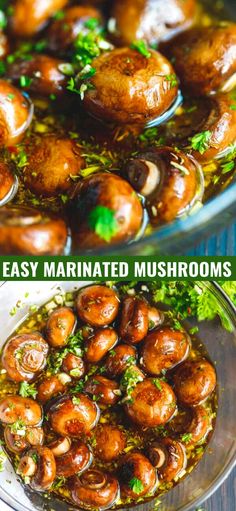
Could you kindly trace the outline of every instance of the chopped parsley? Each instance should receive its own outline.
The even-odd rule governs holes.
[[[36,453],[32,453],[30,456],[37,465],[38,462],[38,454]]]
[[[10,425],[10,429],[12,434],[19,434],[19,432],[25,433],[26,427],[25,422],[20,419],[14,422],[14,423]]]
[[[173,73],[165,76],[165,80],[170,83],[170,87],[172,88],[177,86],[178,84],[178,79],[176,75],[176,74]]]
[[[126,394],[124,401],[127,402],[132,403],[132,393],[135,387],[138,383],[142,381],[143,378],[142,378],[141,374],[137,371],[133,365],[130,365],[125,371],[121,379],[120,386],[121,384],[121,388]]]
[[[157,388],[158,390],[162,391],[162,387],[160,379],[156,378],[152,378],[154,379],[152,380],[154,384]]]
[[[144,490],[144,488],[143,484],[139,478],[133,477],[129,482],[128,484],[130,488],[134,493],[138,495],[139,494]]]
[[[29,76],[22,75],[20,78],[20,86],[24,88],[30,86],[32,82],[32,78],[28,77]]]
[[[115,216],[115,212],[109,208],[104,206],[100,205],[94,208],[88,215],[88,222],[89,226],[99,237],[109,243],[113,237],[117,234],[118,230],[118,224]]]
[[[188,443],[190,442],[192,438],[192,434],[190,433],[186,433],[181,436],[181,441],[184,443]]]
[[[94,30],[99,27],[100,23],[99,19],[97,18],[92,18],[92,17],[88,19],[84,22],[84,26],[90,30]]]
[[[37,391],[35,385],[36,384],[30,384],[26,382],[21,382],[20,384],[19,391],[19,395],[23,397],[31,397],[34,399],[35,399],[37,395]]]
[[[76,354],[74,355],[78,356],[82,356],[83,352],[82,348],[83,342],[83,336],[81,330],[79,330],[74,334],[69,336],[66,347],[60,351],[52,352],[50,354],[47,361],[47,365],[48,369],[52,374],[56,374],[60,369],[64,359],[68,353]]]
[[[150,58],[151,56],[151,52],[150,52],[146,43],[144,40],[135,40],[137,41],[133,41],[130,47],[132,49],[137,51],[142,55],[147,58]]]
[[[76,405],[79,405],[81,400],[80,398],[73,396],[72,399],[72,403]]]
[[[62,476],[58,476],[54,481],[52,487],[53,490],[56,490],[64,486],[66,482],[66,478]]]
[[[201,154],[204,154],[207,149],[209,148],[210,140],[212,134],[211,131],[207,130],[200,133],[198,133],[191,138],[190,139],[191,144],[191,148],[197,151]]]

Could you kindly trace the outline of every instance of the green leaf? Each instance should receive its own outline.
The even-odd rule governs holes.
[[[190,137],[191,146],[194,150],[198,151],[200,154],[204,154],[205,152],[209,147],[210,139],[212,134],[211,131],[207,130],[209,131],[204,131],[200,133],[198,133],[191,138]]]
[[[144,487],[142,481],[135,477],[133,477],[129,482],[128,484],[131,490],[138,495],[139,494],[144,490]]]
[[[35,384],[30,384],[26,382],[22,382],[20,383],[19,392],[20,396],[25,397],[31,397],[35,399],[38,393],[35,387]]]
[[[144,40],[136,40],[135,42],[134,40],[130,47],[132,49],[133,49],[137,51],[142,55],[147,58],[150,58],[151,56],[151,52],[150,52],[146,43]]]
[[[115,212],[112,210],[104,206],[96,206],[90,213],[88,217],[88,223],[90,228],[102,239],[108,242],[117,234],[118,230],[118,225],[117,221],[115,217]]]

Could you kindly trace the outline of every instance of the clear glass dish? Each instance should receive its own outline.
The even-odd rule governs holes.
[[[219,407],[215,430],[204,457],[191,474],[173,489],[161,497],[161,503],[155,509],[159,511],[189,511],[197,507],[215,491],[229,474],[236,462],[236,396],[235,373],[236,347],[236,310],[224,293],[216,283],[198,283],[202,287],[207,286],[209,290],[216,297],[225,313],[231,321],[233,326],[233,332],[225,331],[218,320],[207,322],[198,323],[200,337],[203,341],[212,359],[216,364],[218,379]],[[44,303],[57,293],[58,286],[67,291],[89,284],[81,282],[57,283],[43,282],[9,282],[0,284],[0,301],[1,305],[0,314],[1,333],[0,346],[4,343],[6,339],[27,314],[29,309],[29,305],[40,305]],[[48,499],[42,494],[25,490],[17,478],[9,461],[7,461],[5,471],[0,474],[0,499],[17,511],[34,511],[38,510],[63,511],[73,511],[73,507],[54,498]],[[154,511],[155,499],[144,504],[133,506],[131,510],[140,511]],[[15,315],[11,317],[10,312],[19,300],[23,301],[22,306]],[[191,321],[191,325],[195,325],[197,321]],[[25,294],[29,293],[26,299]]]

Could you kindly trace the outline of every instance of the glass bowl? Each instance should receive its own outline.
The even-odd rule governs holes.
[[[153,499],[147,503],[132,506],[132,510],[139,511],[189,511],[197,507],[217,489],[229,474],[236,461],[236,396],[235,373],[236,345],[236,310],[225,294],[217,284],[205,282],[198,282],[199,286],[203,288],[207,286],[208,290],[216,297],[222,309],[232,323],[233,331],[229,332],[222,327],[218,319],[208,322],[197,323],[196,320],[190,321],[191,327],[198,323],[199,329],[199,334],[216,366],[218,381],[219,407],[215,430],[205,454],[203,458],[191,474],[174,488],[160,498],[160,504],[156,506],[157,502]],[[0,284],[0,296],[1,308],[0,313],[1,335],[1,345],[27,314],[31,304],[42,305],[58,292],[58,286],[67,292],[88,284],[88,282],[70,282],[66,283],[56,282],[52,283],[48,282],[9,282]],[[38,510],[63,511],[73,511],[73,506],[31,491],[25,489],[17,478],[9,461],[7,460],[4,472],[0,472],[0,499],[17,511],[34,511]],[[14,316],[9,313],[20,299],[23,304]]]

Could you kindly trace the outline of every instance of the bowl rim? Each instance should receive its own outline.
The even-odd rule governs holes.
[[[215,493],[228,477],[236,465],[236,451],[235,454],[231,455],[231,458],[228,462],[222,473],[213,480],[210,485],[208,490],[205,491],[204,494],[195,500],[194,503],[190,503],[181,508],[181,511],[190,511],[193,509],[193,505],[196,506],[196,510],[200,506]],[[236,330],[236,307],[230,298],[219,283],[215,281],[197,281],[202,283],[203,285],[211,289],[213,293],[222,295],[220,296],[226,304],[229,309],[227,312],[229,313],[230,317],[234,324]],[[32,511],[32,509],[22,504],[13,497],[8,495],[8,493],[0,486],[0,498],[8,507],[14,511]],[[130,510],[138,510],[140,506],[146,503],[135,504]],[[8,281],[0,282],[0,289],[3,285],[8,283]],[[14,503],[16,503],[16,507],[13,507]],[[72,510],[76,508],[71,507]],[[126,510],[124,508],[122,511]]]

